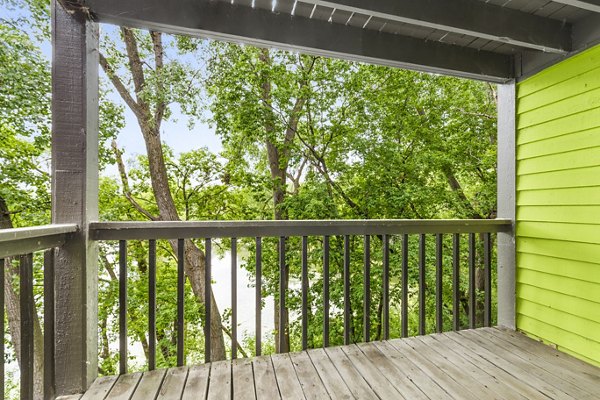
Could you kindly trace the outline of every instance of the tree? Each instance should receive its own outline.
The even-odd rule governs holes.
[[[100,64],[116,90],[130,110],[134,113],[146,146],[151,187],[158,211],[158,215],[152,215],[130,199],[134,205],[147,218],[155,220],[172,221],[181,221],[169,184],[168,174],[161,136],[161,124],[168,116],[173,103],[188,107],[196,104],[198,93],[195,71],[186,64],[167,58],[163,34],[156,32],[144,33],[124,27],[119,31],[125,49],[120,48],[106,36],[103,47],[105,52],[100,54]],[[205,254],[190,240],[185,241],[185,271],[199,302],[203,303],[205,290],[210,289],[204,287]],[[216,360],[225,359],[225,350],[222,321],[214,298],[211,294],[211,348],[212,359]],[[175,251],[178,241],[171,241],[171,245]],[[175,42],[171,39],[168,44],[176,46]]]

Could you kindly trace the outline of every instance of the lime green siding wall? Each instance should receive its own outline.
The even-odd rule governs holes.
[[[517,329],[556,345],[560,349],[594,363],[600,364],[600,45],[536,75],[517,85]]]

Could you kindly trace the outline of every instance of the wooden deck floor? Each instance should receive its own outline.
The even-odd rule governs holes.
[[[85,395],[72,396],[68,399],[185,399],[314,399],[488,399],[600,399],[600,368],[594,367],[516,333],[494,328],[486,328],[413,338],[312,350],[305,352],[219,362],[200,366],[176,368],[121,376],[99,378]]]

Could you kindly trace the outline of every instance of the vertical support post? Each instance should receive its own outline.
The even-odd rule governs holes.
[[[87,389],[97,375],[98,343],[97,286],[97,249],[95,243],[88,238],[88,222],[98,220],[98,25],[88,20],[83,12],[70,10],[66,11],[57,0],[52,0],[52,35],[53,51],[52,76],[52,223],[77,223],[80,230],[61,248],[57,249],[55,269],[56,319],[56,338],[55,359],[57,396],[81,392]]]
[[[287,294],[286,287],[286,279],[287,273],[286,256],[285,252],[286,248],[286,237],[279,237],[279,321],[279,329],[277,333],[278,353],[285,353],[289,351],[286,347],[287,320],[285,316],[286,310],[286,298]]]
[[[231,356],[233,360],[237,358],[238,345],[237,334],[237,263],[237,238],[231,238],[231,307],[232,311],[231,320],[231,327],[232,332],[231,343]]]
[[[308,272],[308,237],[303,235],[302,240],[302,263],[301,267],[302,283],[301,285],[302,299],[302,350],[307,350],[308,346],[308,291],[309,287]]]
[[[351,331],[352,321],[351,323],[352,313],[350,301],[351,296],[350,273],[351,254],[350,253],[350,238],[347,234],[344,237],[344,270],[343,274],[344,284],[344,344],[349,345],[351,341]]]
[[[148,340],[149,344],[148,357],[148,369],[151,371],[156,369],[156,288],[156,240],[150,239],[149,244],[148,291],[148,300],[149,298],[148,307]]]
[[[21,317],[20,324],[21,333],[20,370],[20,391],[21,399],[34,399],[34,316],[35,310],[34,306],[33,283],[33,255],[29,254],[20,257],[20,289],[20,313]]]
[[[0,396],[3,400],[5,397],[5,368],[4,364],[5,354],[5,343],[4,345],[5,337],[5,301],[4,297],[5,289],[4,283],[5,269],[5,260],[0,258]]]
[[[210,238],[205,238],[205,271],[204,282],[205,288],[204,293],[205,315],[204,327],[205,343],[205,363],[212,361],[211,349],[212,329],[211,331],[212,311],[212,270],[212,242]],[[179,337],[178,343],[181,347],[178,351],[178,366],[183,366],[185,362],[184,353],[184,340],[183,329],[184,311],[183,307],[184,291],[185,277],[182,263],[181,273],[183,282],[177,287],[181,287],[180,293],[182,306],[178,313],[178,320],[181,321],[181,330],[178,330]],[[181,259],[183,259],[185,241],[181,240],[178,246]]]
[[[506,218],[513,221],[513,228],[510,232],[498,233],[498,324],[512,329],[516,328],[516,242],[515,233],[516,211],[516,87],[515,82],[498,86],[498,178],[498,191],[497,196],[498,218]]]
[[[260,356],[262,352],[262,324],[261,320],[262,306],[262,240],[260,237],[256,237],[256,251],[255,258],[256,272],[255,295],[255,352],[256,356]]]
[[[324,236],[323,241],[323,317],[324,315],[323,323],[323,347],[329,347],[330,325],[330,281],[330,236]]]
[[[121,239],[119,242],[119,374],[123,375],[127,373],[128,355],[127,313],[128,309],[127,283],[128,279],[127,262],[127,241]]]

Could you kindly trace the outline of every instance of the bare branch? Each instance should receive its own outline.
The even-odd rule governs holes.
[[[105,56],[101,52],[99,55],[100,64],[104,71],[111,81],[119,94],[124,101],[130,108],[134,113],[138,119],[144,119],[140,105],[136,101],[131,95],[119,77],[118,77],[113,68],[109,63]]]
[[[153,45],[156,72],[158,79],[158,86],[157,90],[163,94],[164,94],[164,87],[162,83],[163,78],[162,73],[164,65],[164,50],[161,33],[152,31],[150,33]],[[155,128],[159,130],[161,125],[167,105],[162,97],[159,94],[154,117]]]
[[[160,218],[154,216],[140,205],[133,197],[130,189],[129,182],[125,167],[122,158],[122,152],[118,149],[117,144],[114,139],[112,143],[112,148],[115,155],[116,160],[120,176],[123,188],[124,195],[126,198],[136,210],[147,218],[152,221],[156,221]]]

